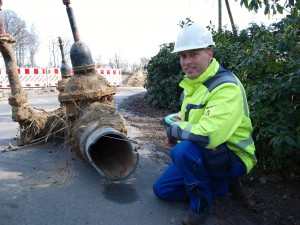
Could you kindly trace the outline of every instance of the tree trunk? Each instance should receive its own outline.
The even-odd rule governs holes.
[[[222,29],[222,0],[218,0],[218,29],[220,33]]]
[[[230,20],[232,28],[233,33],[236,38],[237,34],[237,33],[235,25],[233,19],[230,7],[228,0],[225,0],[227,10]]]

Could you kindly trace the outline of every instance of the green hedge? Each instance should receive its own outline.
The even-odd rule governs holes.
[[[182,79],[184,75],[181,69],[179,62],[179,55],[171,53],[174,47],[174,43],[170,43],[162,45],[160,50],[158,54],[152,58],[146,66],[146,70],[148,71],[148,75],[146,80],[145,87],[147,90],[145,97],[146,101],[151,105],[158,108],[166,108],[170,109],[175,112],[180,109],[179,99],[182,92],[182,90],[178,85]]]
[[[251,119],[253,123],[254,131],[253,135],[256,145],[259,164],[269,170],[275,170],[285,176],[289,176],[298,171],[300,162],[300,113],[299,109],[300,103],[300,35],[299,27],[300,21],[299,17],[295,18],[290,17],[268,27],[253,24],[248,28],[238,32],[238,36],[234,36],[232,32],[227,30],[215,31],[213,27],[209,26],[217,46],[215,50],[215,57],[222,66],[232,71],[241,81],[244,85],[247,93]],[[182,90],[177,85],[184,76],[179,63],[179,55],[171,53],[175,43],[163,44],[158,54],[151,59],[146,67],[148,75],[145,87],[147,91],[145,98],[151,106],[162,108],[168,108],[175,112],[179,110],[179,100]]]

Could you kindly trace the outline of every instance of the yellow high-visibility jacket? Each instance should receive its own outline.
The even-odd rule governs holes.
[[[226,142],[227,147],[236,153],[246,165],[248,174],[257,162],[255,155],[255,149],[254,142],[252,138],[252,132],[253,130],[251,121],[249,117],[249,109],[244,88],[238,79],[229,71],[221,67],[217,61],[213,59],[211,64],[203,74],[193,80],[186,77],[178,85],[184,89],[184,97],[181,108],[181,122],[172,124],[167,130],[168,137],[174,140],[190,140],[196,143],[200,146],[208,149],[212,149]]]

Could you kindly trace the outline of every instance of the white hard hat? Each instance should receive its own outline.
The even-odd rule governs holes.
[[[185,25],[179,33],[175,45],[173,52],[173,53],[178,52],[189,50],[196,49],[206,48],[210,46],[215,46],[215,42],[213,41],[211,33],[204,27],[194,23],[190,25]]]

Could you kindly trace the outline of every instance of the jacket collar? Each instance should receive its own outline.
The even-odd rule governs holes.
[[[185,76],[183,80],[180,82],[179,86],[183,88],[185,91],[187,95],[192,95],[200,85],[210,78],[214,76],[217,72],[219,68],[219,64],[214,57],[212,61],[210,64],[204,72],[203,74],[194,79],[189,79],[189,78]]]

